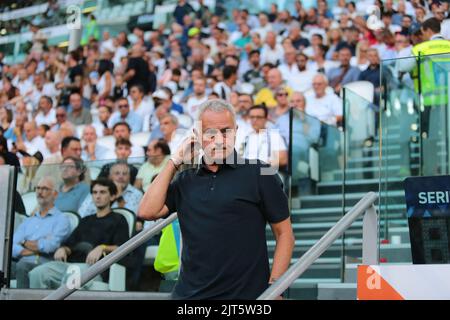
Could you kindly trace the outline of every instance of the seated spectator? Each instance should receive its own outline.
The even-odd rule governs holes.
[[[141,199],[143,195],[142,192],[137,189],[130,184],[130,174],[129,165],[125,162],[117,162],[112,165],[110,170],[109,179],[113,181],[117,188],[118,192],[114,202],[111,207],[121,207],[126,208],[135,213],[136,213]],[[79,210],[80,217],[85,217],[90,215],[95,214],[96,210],[92,197],[87,197],[84,201]]]
[[[51,128],[52,131],[57,131],[61,129],[62,125],[66,123],[70,123],[67,119],[67,112],[65,107],[59,106],[61,107],[57,107],[55,113],[56,122]]]
[[[14,233],[12,255],[13,259],[12,268],[12,278],[17,280],[17,288],[29,288],[29,271],[38,266],[52,260],[52,255],[61,244],[70,234],[70,226],[69,221],[54,204],[56,198],[58,194],[54,180],[50,177],[44,177],[39,182],[36,188],[36,195],[38,203],[38,211],[23,222]]]
[[[154,108],[153,104],[151,100],[147,100],[144,95],[144,88],[140,85],[133,85],[130,90],[130,94],[128,99],[131,110],[143,119],[150,116],[154,112]],[[142,131],[147,131],[145,127]]]
[[[220,98],[225,100],[229,102],[231,97],[231,92],[232,92],[237,81],[237,67],[235,66],[229,66],[229,65],[224,67],[223,72],[223,81],[216,83],[213,89],[214,92],[219,95]]]
[[[189,97],[186,103],[185,108],[186,112],[192,119],[196,119],[196,115],[198,110],[198,106],[202,103],[207,101],[206,88],[206,80],[204,77],[194,80],[193,85],[193,95]]]
[[[89,185],[83,182],[86,169],[82,160],[74,157],[66,157],[63,161],[60,167],[63,184],[59,189],[58,195],[55,202],[55,206],[62,211],[67,211],[78,212],[78,210],[84,200],[89,193]]]
[[[332,93],[326,93],[326,90],[328,83],[326,76],[322,74],[317,74],[313,79],[313,89],[314,93],[311,94],[306,97],[306,113],[311,116],[316,118],[330,125],[335,125],[342,121],[343,110],[342,109],[342,101],[336,94]]]
[[[83,130],[82,144],[83,146],[81,157],[84,161],[90,161],[112,159],[113,156],[108,148],[101,145],[97,143],[97,133],[93,125],[87,125]]]
[[[61,137],[59,132],[50,130],[46,132],[44,140],[45,142],[46,148],[43,150],[41,150],[44,159],[60,155]]]
[[[74,157],[81,160],[81,154],[82,150],[80,140],[77,138],[72,136],[63,138],[61,144],[61,151],[62,152],[43,160],[42,164],[38,169],[35,176],[33,182],[34,186],[42,177],[47,176],[52,176],[55,180],[57,187],[59,187],[62,183],[62,179],[59,171],[55,171],[56,165],[61,164],[64,158],[69,157]],[[89,170],[87,170],[84,179],[85,182],[90,183],[90,179]]]
[[[87,265],[79,265],[82,272],[108,254],[112,252],[129,239],[129,228],[126,220],[122,215],[112,212],[111,207],[111,203],[116,199],[117,193],[117,187],[113,182],[103,179],[92,181],[91,187],[92,201],[94,205],[94,214],[83,218],[76,229],[72,233],[69,237],[56,251],[54,255],[54,261],[42,265],[32,270],[29,275],[30,279],[30,288],[39,289],[56,289],[64,283],[68,275],[66,273],[71,263],[84,263]],[[98,276],[93,280],[107,281],[107,279]]]
[[[113,113],[109,121],[109,126],[115,126],[115,124],[122,122],[128,123],[133,133],[137,133],[142,131],[143,127],[143,118],[136,113],[134,111],[130,110],[130,106],[126,98],[119,98],[116,103],[118,111]]]
[[[111,117],[114,104],[114,102],[112,99],[112,106],[108,105],[108,99],[106,99],[106,103],[98,107],[98,117],[99,117],[98,121],[94,122],[92,124],[96,130],[97,136],[100,137],[111,135],[113,131],[111,126],[110,125],[109,121]]]
[[[271,63],[276,66],[283,60],[284,50],[281,44],[277,43],[276,38],[278,37],[274,31],[268,31],[265,39],[265,43],[261,51],[261,64],[267,63]]]
[[[169,113],[161,117],[160,124],[160,129],[163,136],[162,138],[167,142],[169,146],[171,151],[174,151],[178,149],[178,147],[185,137],[185,130],[179,127],[179,125],[177,117],[170,113]]]
[[[283,139],[277,131],[267,129],[266,125],[268,121],[268,110],[266,106],[257,105],[250,108],[249,112],[249,116],[253,130],[244,138],[244,141],[236,141],[236,148],[243,158],[248,159],[257,159],[269,164],[274,167],[282,167],[287,165],[288,157],[287,148]]]
[[[329,84],[334,90],[336,94],[340,94],[341,88],[346,84],[351,82],[358,81],[359,76],[361,72],[358,67],[354,67],[350,65],[350,60],[352,56],[351,50],[347,47],[344,47],[339,50],[339,55],[340,67],[335,68],[331,69],[327,75],[327,77],[329,80]]]
[[[130,140],[131,133],[131,129],[127,122],[119,122],[113,126],[113,135],[116,140],[123,138],[123,139]],[[132,145],[131,150],[131,156],[130,154],[131,161],[135,161],[142,162],[143,159],[140,159],[145,157],[144,150],[141,146]],[[112,154],[113,152],[114,154],[115,150],[110,150]]]
[[[153,141],[148,145],[147,152],[147,162],[142,165],[139,170],[134,185],[137,189],[142,190],[145,192],[151,183],[153,179],[164,167],[166,163],[169,159],[170,153],[170,149],[168,145],[163,139]]]
[[[128,160],[131,154],[131,143],[128,139],[121,138],[116,140],[115,147],[115,156],[117,160],[127,163]],[[103,166],[100,173],[99,172],[99,177],[108,178],[110,174],[110,169],[114,163],[108,163]],[[138,172],[137,168],[130,164],[128,164],[131,177],[130,176],[130,180],[131,184],[134,184]],[[110,158],[113,159],[113,157]]]
[[[75,92],[71,94],[69,99],[70,103],[69,110],[71,110],[69,113],[67,118],[69,122],[70,122],[74,125],[84,125],[91,124],[92,122],[92,117],[90,112],[89,109],[83,107],[82,102],[82,96],[77,92]]]
[[[21,135],[18,135],[16,144],[18,152],[22,151],[27,153],[33,155],[37,152],[45,149],[45,142],[43,138],[39,136],[37,126],[35,121],[29,121],[24,124],[24,131],[26,139],[24,140]]]
[[[51,98],[47,96],[42,96],[39,100],[38,108],[38,112],[35,118],[36,123],[38,126],[42,124],[47,124],[45,125],[51,126],[56,123],[56,113],[55,109],[52,108],[53,104],[53,102]]]
[[[289,112],[289,103],[288,92],[286,88],[282,87],[276,91],[276,96],[277,106],[269,111],[268,121],[269,119],[270,123],[267,124],[271,126],[272,126],[277,122],[278,118]]]
[[[288,47],[284,52],[284,63],[281,64],[278,68],[282,75],[283,81],[284,81],[289,84],[289,81],[295,77],[299,70],[296,61],[296,49],[293,47]]]
[[[304,53],[300,53],[296,55],[297,70],[296,74],[287,81],[287,85],[296,91],[303,92],[307,91],[312,88],[312,79],[316,72],[315,72],[308,68],[308,58]]]
[[[264,86],[264,81],[262,73],[262,68],[260,62],[260,52],[257,50],[254,50],[250,51],[248,59],[249,59],[250,68],[243,76],[243,80],[246,82],[251,83],[254,87],[256,91],[257,91],[261,90]]]
[[[256,95],[255,100],[255,105],[264,104],[269,108],[275,107],[277,103],[275,99],[275,91],[283,85],[283,81],[281,73],[277,68],[273,68],[269,70],[267,77],[268,87],[260,90]],[[287,88],[289,96],[293,89]]]

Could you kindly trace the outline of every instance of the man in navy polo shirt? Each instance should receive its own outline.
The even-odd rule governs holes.
[[[236,127],[234,107],[222,100],[210,100],[200,105],[199,118],[201,125],[196,129],[197,137],[187,138],[148,189],[140,205],[139,217],[150,220],[166,217],[168,213],[177,212],[183,241],[180,274],[172,295],[174,299],[255,299],[274,281],[286,271],[290,263],[294,242],[287,200],[282,188],[282,184],[274,170],[269,170],[267,165],[255,160],[253,164],[246,164],[237,154],[234,149]],[[265,232],[267,221],[271,226],[277,241],[272,270],[270,271]],[[199,164],[181,172],[171,181],[181,165],[190,164],[201,145],[204,154]],[[189,152],[193,146],[195,152]]]

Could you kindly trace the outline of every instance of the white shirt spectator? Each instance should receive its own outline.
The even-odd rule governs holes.
[[[288,64],[284,63],[278,67],[278,70],[281,72],[283,80],[286,82],[287,82],[292,78],[296,76],[299,71],[297,64],[295,64],[295,63],[290,66]]]
[[[196,117],[198,110],[198,106],[208,100],[208,98],[206,95],[202,96],[204,97],[198,98],[194,95],[187,100],[187,101],[184,108],[185,112],[193,118],[191,119],[196,119]]]
[[[273,64],[277,66],[278,62],[282,61],[284,56],[284,50],[282,46],[282,45],[277,43],[273,49],[266,44],[263,47],[261,51],[261,65],[268,62]]]
[[[225,100],[229,102],[231,97],[231,93],[233,88],[231,88],[224,82],[219,82],[217,83],[216,83],[213,89],[214,92],[219,95],[220,98]]]
[[[27,154],[28,152],[31,156],[32,155],[39,151],[46,149],[45,140],[41,137],[40,136],[36,136],[35,138],[30,141],[24,141],[24,144],[26,148]]]
[[[135,107],[134,103],[131,98],[129,96],[128,100],[131,110],[132,110],[140,116],[144,118],[147,117],[154,112],[154,104],[152,99],[146,98],[143,99],[137,108]]]
[[[445,39],[450,40],[450,19],[445,19],[441,24],[441,34]]]
[[[292,76],[287,80],[287,85],[295,91],[305,92],[306,91],[312,88],[312,84],[313,78],[316,74],[317,73],[309,70],[304,70],[306,71],[298,71]]]
[[[39,91],[34,85],[31,93],[28,97],[28,101],[32,104],[34,110],[35,109],[36,109],[38,105],[40,98],[44,95],[51,97],[53,101],[53,106],[55,106],[55,97],[57,97],[60,93],[60,91],[56,89],[54,83],[44,83],[42,91]]]
[[[260,26],[260,27],[253,30],[253,32],[255,32],[259,34],[262,41],[264,41],[268,32],[271,31],[273,31],[273,28],[271,23],[269,23],[264,26]]]
[[[332,93],[326,94],[322,98],[317,98],[314,92],[306,96],[306,107],[305,112],[309,115],[314,117],[330,125],[336,125],[336,116],[342,116],[343,112],[342,108],[342,101],[336,94]]]
[[[266,163],[270,163],[276,153],[287,150],[284,140],[278,131],[266,129],[267,130],[262,130],[258,133],[253,130],[248,134],[244,140],[243,144],[239,147],[239,151],[243,150],[242,151],[242,157],[246,159],[257,159]]]
[[[17,88],[19,89],[20,95],[25,96],[27,93],[32,92],[34,86],[32,81],[29,79],[28,79],[21,81],[20,82],[18,78],[14,78],[16,79],[13,79],[12,84]]]
[[[36,116],[35,119],[37,126],[44,124],[51,126],[52,124],[56,123],[56,111],[53,107],[48,113],[46,116],[41,110]]]

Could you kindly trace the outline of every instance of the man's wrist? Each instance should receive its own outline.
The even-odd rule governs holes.
[[[169,160],[171,161],[176,171],[178,171],[181,165],[182,165],[182,161],[180,161],[172,157]]]

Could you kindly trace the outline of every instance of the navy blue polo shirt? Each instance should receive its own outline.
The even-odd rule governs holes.
[[[222,164],[216,173],[210,171],[204,166],[188,169],[180,173],[169,186],[166,204],[170,213],[177,212],[183,241],[180,276],[172,294],[173,299],[256,299],[268,286],[270,271],[265,233],[266,223],[277,223],[289,218],[288,202],[278,175],[261,175],[261,169],[268,166],[259,162],[258,164]]]

